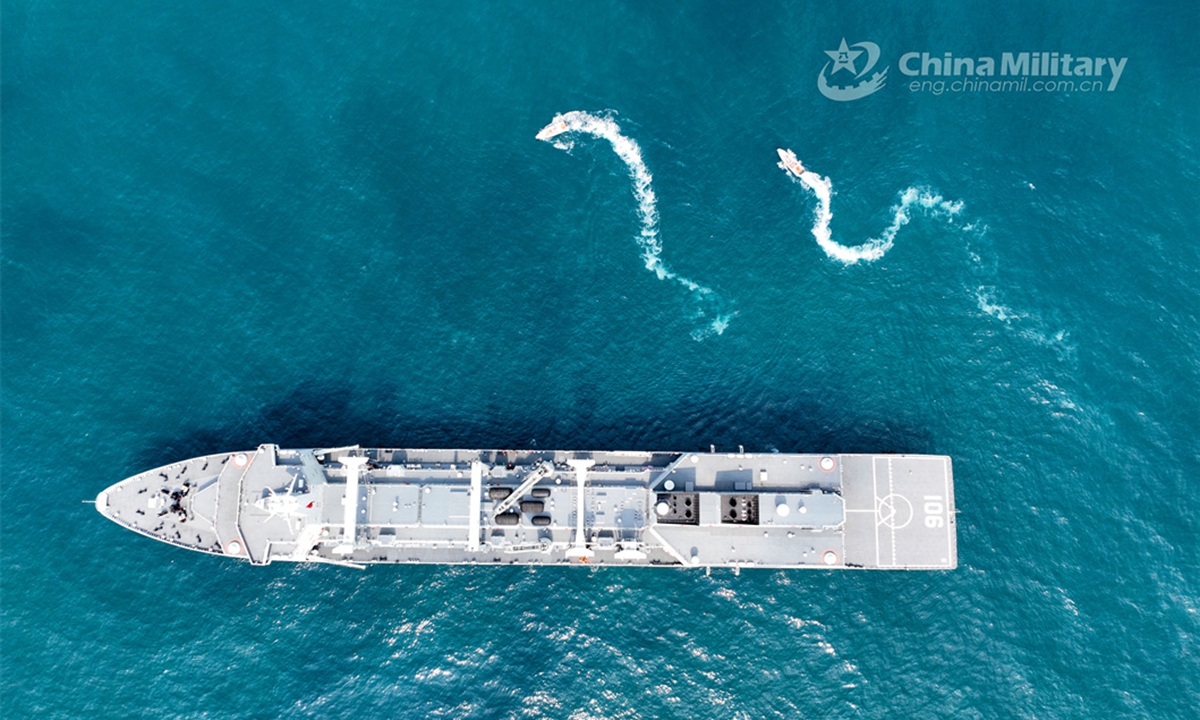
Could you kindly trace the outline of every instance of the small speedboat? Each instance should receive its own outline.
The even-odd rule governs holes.
[[[799,177],[807,171],[791,150],[777,149],[778,154],[783,164],[788,171]]]
[[[556,119],[541,130],[536,137],[537,140],[546,141],[560,134],[568,131],[568,125],[564,120]]]

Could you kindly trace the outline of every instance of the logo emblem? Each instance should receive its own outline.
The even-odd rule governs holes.
[[[835,101],[844,102],[858,99],[872,94],[884,86],[888,67],[868,78],[860,80],[876,66],[880,56],[879,46],[871,42],[859,42],[849,46],[844,37],[838,49],[824,52],[832,59],[824,67],[818,77],[818,88],[825,97]],[[865,50],[867,57],[861,72],[857,70],[858,61]],[[837,81],[846,83],[839,86],[830,81]],[[844,74],[840,77],[835,77],[840,73]]]

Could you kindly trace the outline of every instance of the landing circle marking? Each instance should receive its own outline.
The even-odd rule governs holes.
[[[877,511],[878,523],[894,529],[901,529],[905,527],[911,522],[913,515],[913,509],[910,501],[902,495],[892,493],[878,500]]]

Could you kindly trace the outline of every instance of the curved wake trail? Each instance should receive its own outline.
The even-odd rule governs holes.
[[[652,176],[642,159],[640,147],[634,140],[622,134],[619,125],[610,117],[594,115],[583,111],[572,111],[556,115],[552,121],[537,134],[536,139],[552,143],[557,148],[569,151],[574,145],[566,136],[570,134],[585,134],[608,141],[617,155],[626,165],[633,183],[632,192],[637,202],[641,228],[637,239],[646,268],[655,273],[659,279],[675,281],[692,292],[701,303],[717,303],[717,297],[713,290],[673,271],[661,260],[662,246],[659,238],[656,196],[652,188]],[[712,334],[722,334],[732,318],[727,314],[714,313],[715,317],[704,330],[693,332],[693,337],[700,340]],[[700,316],[707,314],[701,309]]]
[[[833,241],[829,226],[832,219],[831,204],[832,185],[830,179],[804,168],[791,150],[779,149],[780,162],[779,167],[798,180],[816,196],[818,201],[812,232],[818,243],[828,256],[849,265],[862,261],[871,261],[879,259],[893,246],[895,237],[899,230],[911,221],[910,208],[917,207],[934,216],[953,217],[961,211],[963,203],[948,201],[926,189],[910,187],[902,193],[899,204],[893,207],[893,221],[877,238],[870,239],[860,245],[849,247]]]

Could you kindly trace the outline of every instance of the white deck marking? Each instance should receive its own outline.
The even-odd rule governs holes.
[[[896,539],[896,529],[894,523],[891,526],[891,545],[892,565],[894,568],[897,564],[896,558],[897,556]],[[888,461],[888,470],[889,496],[894,495],[893,469],[892,460],[889,456]]]
[[[878,459],[872,456],[871,460],[873,481],[873,498],[874,512],[878,514],[879,493],[878,493],[876,464]],[[876,567],[882,567],[879,543],[879,525],[877,521],[874,532],[875,538],[876,560]]]
[[[879,501],[877,524],[883,524],[896,530],[905,528],[912,521],[914,514],[911,502],[903,495],[893,493],[886,496]],[[907,516],[901,511],[902,507],[906,509]],[[903,517],[902,521],[898,520]]]
[[[944,487],[946,502],[945,506],[946,520],[945,525],[946,529],[947,549],[946,562],[949,563],[952,535],[953,531],[951,521],[952,504],[950,500],[949,479],[949,470],[947,466],[948,460],[943,459],[943,473]]]

